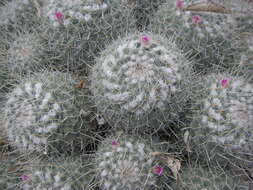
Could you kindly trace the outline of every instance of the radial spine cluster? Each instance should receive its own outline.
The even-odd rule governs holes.
[[[34,71],[39,68],[40,61],[42,55],[41,42],[40,38],[35,34],[33,33],[25,33],[27,34],[19,35],[10,45],[10,47],[7,52],[6,58],[7,63],[6,65],[8,70],[13,73],[24,73],[30,71]]]

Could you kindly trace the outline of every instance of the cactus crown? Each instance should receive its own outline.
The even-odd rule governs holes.
[[[6,66],[11,73],[16,73],[14,72],[21,73],[27,72],[31,71],[34,71],[35,67],[39,67],[38,63],[40,58],[39,57],[41,54],[43,50],[41,48],[41,41],[39,37],[34,33],[24,33],[24,34],[17,36],[14,42],[11,43],[7,53],[6,60],[7,58],[7,64]]]

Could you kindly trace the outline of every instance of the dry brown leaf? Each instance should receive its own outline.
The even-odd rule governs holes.
[[[21,162],[17,162],[17,163],[8,169],[8,172],[17,172],[23,169],[23,168],[25,164]]]
[[[171,170],[176,180],[177,184],[179,183],[179,172],[181,168],[181,162],[177,159],[176,159],[173,157],[166,156],[168,157],[164,158],[166,163]]]
[[[5,140],[1,138],[0,139],[0,145],[3,145],[7,144]]]
[[[101,4],[105,1],[103,0],[96,0],[97,5],[98,4]]]
[[[239,34],[239,36],[240,38],[245,40],[246,39],[252,36],[253,36],[253,33],[251,32],[243,32]]]
[[[153,156],[159,156],[163,154],[162,152],[151,152],[150,155]]]
[[[226,14],[230,14],[233,12],[229,9],[228,9],[225,7],[219,4],[211,2],[200,2],[202,3],[198,3],[190,5],[182,10],[189,11],[206,12],[210,12]]]
[[[74,87],[77,88],[81,89],[85,87],[85,82],[86,81],[82,80]]]

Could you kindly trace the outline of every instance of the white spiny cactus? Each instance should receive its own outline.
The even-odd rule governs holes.
[[[77,81],[73,78],[70,75],[58,72],[45,72],[41,74],[36,74],[30,78],[24,79],[14,90],[7,95],[7,99],[4,111],[4,124],[5,130],[10,141],[21,151],[32,151],[45,152],[59,149],[63,150],[64,144],[68,146],[76,140],[79,143],[87,143],[87,138],[83,138],[81,134],[90,129],[89,128],[88,120],[85,123],[85,119],[90,113],[89,105],[86,96],[85,91],[75,89]],[[82,112],[83,109],[86,112]]]
[[[183,107],[185,100],[180,94],[184,86],[185,81],[187,80],[191,71],[189,63],[180,52],[172,41],[164,39],[156,34],[133,34],[117,41],[108,47],[102,54],[93,68],[91,78],[92,82],[91,89],[94,95],[95,101],[99,112],[101,112],[110,123],[114,124],[118,122],[123,123],[123,126],[130,127],[139,127],[148,124],[147,117],[151,120],[160,118],[160,122],[171,119],[171,114],[166,115],[168,110],[176,114]],[[187,90],[184,95],[187,95]],[[179,98],[181,102],[178,102]],[[149,126],[152,128],[155,126]]]
[[[162,177],[164,173],[163,167],[159,165],[156,159],[152,157],[150,153],[156,151],[153,145],[148,141],[143,139],[136,136],[124,135],[117,136],[113,136],[109,137],[102,141],[98,149],[95,163],[97,167],[96,170],[100,187],[104,190],[110,190],[108,189],[119,190],[125,190],[153,188],[158,188],[160,184],[158,183],[158,179]]]
[[[196,107],[194,108],[196,112],[192,125],[193,135],[197,143],[201,138],[205,143],[203,144],[216,143],[213,146],[221,147],[225,150],[245,154],[252,154],[253,141],[253,86],[244,79],[242,78],[233,76],[225,73],[226,74],[212,74],[202,79],[199,90],[196,93]],[[206,148],[211,151],[213,148]]]

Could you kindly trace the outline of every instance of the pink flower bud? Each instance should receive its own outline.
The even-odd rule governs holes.
[[[228,79],[222,79],[220,82],[220,83],[222,87],[226,87],[228,84]]]
[[[22,175],[21,178],[22,181],[27,181],[29,178],[30,177],[26,175]]]
[[[147,36],[142,36],[141,38],[141,42],[146,45],[149,44],[150,38]]]
[[[56,10],[55,15],[55,17],[57,21],[62,21],[63,20],[63,16],[61,12],[57,12]]]
[[[183,8],[184,4],[182,0],[177,0],[176,3],[176,7],[180,9]]]
[[[118,145],[117,141],[113,140],[111,144],[114,146]]]
[[[164,169],[162,169],[164,168],[159,165],[156,165],[153,169],[153,173],[154,173],[160,176],[161,175],[162,175]]]
[[[201,22],[201,17],[197,15],[196,15],[192,17],[192,22],[196,24],[200,24]]]

